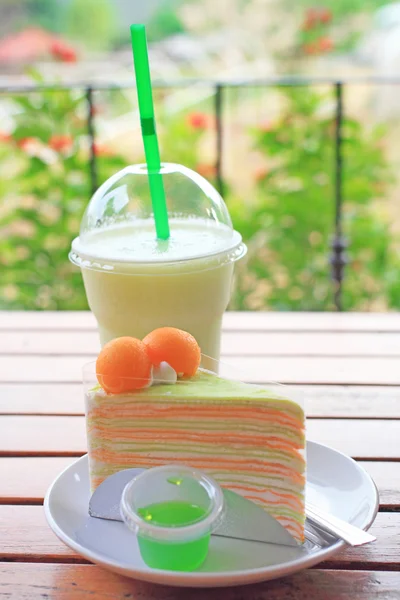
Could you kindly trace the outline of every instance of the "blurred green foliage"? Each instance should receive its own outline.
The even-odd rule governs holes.
[[[297,0],[296,7],[298,9],[302,7],[314,9],[326,8],[332,11],[335,17],[341,18],[345,18],[349,16],[353,16],[358,13],[363,12],[368,12],[376,10],[383,6],[389,5],[396,2],[396,0],[322,0],[318,2],[314,0]],[[286,0],[287,6],[293,7],[291,0]]]
[[[391,3],[386,0],[324,0],[318,4],[311,0],[300,0],[296,4],[295,11],[301,22],[295,38],[295,46],[296,50],[292,58],[297,62],[304,55],[317,55],[332,51],[348,52],[355,48],[361,37],[369,29],[366,24],[369,14],[383,7],[389,7]]]
[[[158,41],[170,36],[185,32],[185,27],[179,15],[178,10],[179,5],[182,4],[182,0],[170,0],[159,5],[152,15],[146,27],[147,31],[147,37],[150,42]]]
[[[15,0],[14,5],[16,17],[14,26],[18,29],[35,25],[56,33],[60,33],[80,42],[83,47],[108,50],[117,38],[118,30],[115,9],[112,0]],[[0,19],[4,10],[0,1]]]
[[[59,0],[25,0],[26,4],[26,25],[36,24],[51,31],[58,32],[62,31],[64,26],[62,15],[63,11],[62,11]],[[20,3],[23,4],[24,0]]]
[[[73,0],[66,6],[64,15],[65,23],[65,32],[71,39],[80,40],[88,49],[96,49],[107,50],[112,46],[113,42],[117,35],[117,28],[115,12],[112,3],[108,0]]]
[[[241,232],[248,247],[248,256],[237,264],[236,286],[231,305],[232,309],[313,310],[330,310],[334,308],[333,299],[334,286],[332,281],[330,260],[335,218],[335,99],[332,92],[318,91],[308,87],[281,88],[279,92],[280,115],[278,119],[253,128],[250,133],[253,147],[264,164],[254,175],[254,185],[249,201],[237,196],[234,182],[224,180],[225,197],[235,228]],[[395,173],[385,157],[384,144],[386,130],[384,126],[366,126],[359,121],[346,117],[343,123],[343,232],[348,244],[349,263],[346,268],[343,289],[343,305],[346,310],[368,310],[393,308],[400,305],[399,261],[395,250],[396,238],[390,231],[387,200]],[[164,149],[173,160],[188,165],[215,184],[215,161],[208,149],[215,146],[214,117],[208,113],[193,112],[167,119],[161,138]],[[235,117],[225,126],[237,128]],[[252,167],[250,158],[246,169]]]
[[[260,309],[266,307],[277,310],[328,310],[333,308],[333,289],[330,270],[331,243],[334,231],[335,165],[335,126],[333,97],[307,88],[286,88],[282,93],[282,110],[279,120],[253,132],[255,148],[265,157],[265,169],[258,172],[257,197],[251,210],[243,210],[239,203],[233,203],[231,211],[235,225],[242,233],[249,246],[249,253],[244,263],[238,265],[239,277],[233,307],[243,309]],[[368,129],[355,119],[345,118],[343,124],[343,232],[348,241],[350,262],[346,268],[343,289],[343,304],[346,310],[397,307],[399,301],[396,277],[399,267],[389,230],[390,225],[385,202],[393,177],[382,148],[385,131],[382,127]]]
[[[234,179],[224,181],[225,197],[235,226],[242,234],[249,250],[246,258],[237,265],[237,283],[231,309],[328,310],[333,308],[333,288],[330,271],[331,241],[334,230],[335,165],[334,142],[335,136],[334,99],[331,93],[300,87],[279,90],[280,115],[275,121],[240,130],[235,122],[235,135],[247,136],[261,166],[253,176],[252,190],[246,201],[237,195]],[[16,125],[11,135],[0,134],[0,308],[21,309],[83,309],[87,306],[80,273],[67,259],[72,239],[77,235],[82,214],[91,194],[88,160],[87,107],[86,97],[79,91],[39,92],[12,97]],[[349,244],[348,252],[350,261],[345,272],[343,301],[346,310],[386,309],[400,305],[400,265],[393,246],[398,242],[390,232],[387,200],[394,174],[385,157],[384,128],[366,126],[355,119],[345,118],[343,125],[343,229]],[[184,163],[215,183],[215,120],[206,107],[204,112],[181,112],[173,116],[160,113],[159,134],[164,161]],[[114,154],[107,147],[96,147],[99,184],[126,164],[126,159]]]
[[[89,143],[86,127],[87,102],[82,92],[66,91],[47,91],[13,96],[12,101],[17,111],[15,118],[15,127],[11,137],[4,136],[0,144],[0,195],[2,199],[0,205],[0,308],[27,309],[86,309],[87,305],[80,272],[67,261],[72,239],[78,234],[80,219],[90,197],[90,181],[88,165]],[[103,181],[117,170],[125,166],[125,161],[102,148],[97,148],[99,181]]]

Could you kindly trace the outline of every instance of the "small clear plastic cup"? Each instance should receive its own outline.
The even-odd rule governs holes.
[[[175,465],[168,465],[149,469],[136,477],[124,488],[121,501],[121,515],[128,528],[137,535],[141,555],[145,563],[150,567],[158,569],[180,571],[192,571],[201,566],[207,556],[211,534],[221,522],[224,512],[224,499],[222,489],[210,476],[190,467]]]

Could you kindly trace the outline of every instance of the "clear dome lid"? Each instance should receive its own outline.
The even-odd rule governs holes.
[[[117,267],[115,263],[171,263],[221,255],[226,260],[231,261],[240,258],[246,250],[239,233],[234,231],[228,210],[221,196],[209,182],[196,172],[179,164],[163,163],[159,172],[162,176],[169,218],[170,236],[168,240],[157,240],[149,183],[148,170],[146,164],[130,165],[109,178],[95,193],[89,203],[82,219],[79,237],[73,241],[70,258],[74,263],[87,268],[101,268],[113,270]]]

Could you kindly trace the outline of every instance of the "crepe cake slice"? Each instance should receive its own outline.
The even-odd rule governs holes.
[[[86,417],[91,491],[109,476],[122,469],[138,467],[147,468],[168,464],[184,464],[205,471],[225,487],[256,503],[275,518],[300,542],[304,542],[305,502],[305,417],[301,406],[296,402],[279,395],[265,387],[229,380],[200,368],[193,377],[178,379],[175,384],[165,383],[115,394],[99,386],[86,393]]]

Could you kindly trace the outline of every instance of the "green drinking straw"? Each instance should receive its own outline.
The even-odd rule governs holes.
[[[157,238],[164,240],[168,239],[170,235],[164,186],[162,176],[159,171],[161,167],[159,148],[156,131],[149,64],[145,26],[141,24],[134,24],[130,27],[134,65],[135,69],[138,100],[142,134],[148,173],[150,190],[155,222]]]

